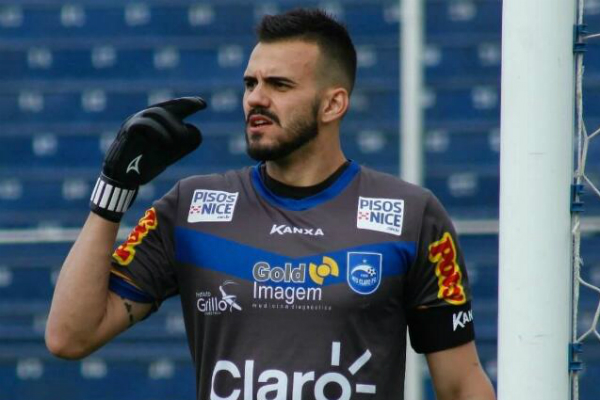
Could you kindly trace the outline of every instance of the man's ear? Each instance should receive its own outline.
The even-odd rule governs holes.
[[[347,90],[342,87],[337,87],[335,88],[327,89],[325,94],[322,99],[321,108],[321,114],[320,118],[322,123],[329,123],[342,118],[348,110],[349,104],[349,95]]]

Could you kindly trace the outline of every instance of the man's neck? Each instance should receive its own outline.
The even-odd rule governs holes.
[[[272,178],[286,185],[299,187],[314,186],[324,181],[342,166],[347,160],[339,147],[323,153],[317,146],[311,146],[313,149],[308,148],[300,149],[283,160],[271,161],[266,161],[266,172]]]
[[[342,166],[326,179],[318,184],[311,186],[304,186],[300,187],[296,186],[290,186],[282,183],[274,179],[268,175],[264,164],[261,166],[260,171],[261,178],[265,186],[273,193],[277,196],[285,198],[290,198],[298,200],[306,198],[317,194],[325,190],[333,184],[346,170],[350,166],[350,161],[346,161]]]

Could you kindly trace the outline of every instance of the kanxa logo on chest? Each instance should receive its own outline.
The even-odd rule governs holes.
[[[283,224],[279,225],[274,223],[270,232],[270,235],[278,234],[279,235],[292,234],[296,234],[314,236],[324,236],[323,230],[320,228],[308,228],[296,227]]]

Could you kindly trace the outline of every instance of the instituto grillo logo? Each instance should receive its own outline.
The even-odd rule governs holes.
[[[209,291],[202,291],[196,293],[197,300],[196,303],[198,311],[207,316],[219,315],[225,312],[242,311],[242,307],[237,302],[237,296],[233,294],[229,293],[229,288],[226,286],[233,285],[237,285],[237,283],[233,281],[228,280],[219,286],[219,294],[214,295]]]

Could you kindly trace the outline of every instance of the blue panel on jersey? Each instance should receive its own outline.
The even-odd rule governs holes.
[[[335,197],[343,191],[358,173],[360,170],[360,166],[350,159],[350,164],[334,183],[324,190],[312,196],[301,199],[294,199],[277,196],[265,186],[260,176],[260,164],[252,168],[252,172],[251,176],[253,185],[259,194],[266,200],[272,204],[293,211],[300,211],[309,209],[329,200]]]
[[[415,258],[416,246],[415,242],[387,242],[358,246],[330,252],[294,258],[264,250],[208,234],[177,226],[175,230],[175,253],[176,261],[227,274],[250,281],[264,282],[265,284],[292,285],[300,284],[312,287],[324,286],[346,282],[349,264],[353,269],[362,262],[373,267],[366,272],[377,273],[377,279],[405,274]]]
[[[111,274],[109,282],[109,289],[122,297],[130,300],[142,303],[154,303],[155,299],[140,290],[120,277]]]

